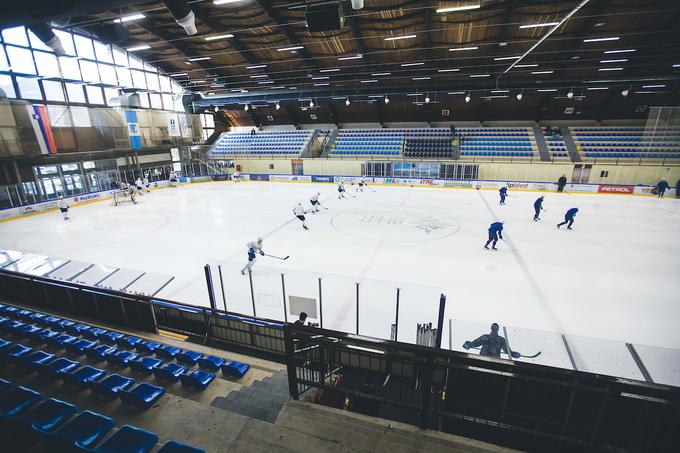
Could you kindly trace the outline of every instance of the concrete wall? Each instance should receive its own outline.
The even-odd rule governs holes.
[[[571,181],[574,163],[479,163],[479,179],[488,180],[555,182],[560,176],[564,175]],[[596,164],[591,170],[589,182],[593,183],[616,184],[655,184],[662,178],[666,178],[673,187],[680,177],[680,165],[674,166],[660,166],[618,165]],[[363,160],[304,159],[304,175],[328,175],[361,176]],[[241,166],[241,171],[245,173],[276,174],[292,174],[291,160],[287,159],[237,159],[236,164]],[[608,176],[604,177],[600,176],[602,171],[608,171]]]

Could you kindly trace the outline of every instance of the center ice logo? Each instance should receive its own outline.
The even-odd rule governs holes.
[[[456,233],[460,228],[458,220],[448,215],[432,211],[422,209],[396,208],[372,210],[374,209],[361,208],[347,211],[337,214],[331,221],[332,226],[338,231],[351,236],[382,241],[397,242],[413,242],[440,239]]]

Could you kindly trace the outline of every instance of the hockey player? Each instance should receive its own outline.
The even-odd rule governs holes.
[[[178,184],[178,180],[177,173],[173,171],[171,173],[170,171],[169,177],[170,187],[176,187]]]
[[[536,221],[540,220],[540,211],[543,210],[542,204],[544,200],[544,196],[540,196],[534,203],[535,214],[533,220]]]
[[[143,183],[145,191],[148,193],[150,193],[150,183],[148,178],[148,174],[145,174],[143,179]]]
[[[246,274],[246,271],[250,271],[255,263],[256,259],[256,252],[263,256],[265,255],[264,251],[262,250],[263,238],[259,237],[256,242],[250,242],[247,244],[248,252],[248,262],[245,267],[241,270],[241,274],[244,275]]]
[[[364,186],[368,186],[367,185],[364,178],[363,177],[359,180],[358,185],[358,186],[356,190],[357,192],[360,191],[364,192]]]
[[[666,190],[668,190],[670,187],[666,179],[664,178],[665,179],[661,179],[657,185],[658,194],[658,198],[663,198]]]
[[[136,185],[132,185],[132,184],[128,186],[128,192],[130,199],[133,203],[133,204],[137,204],[136,197],[137,192],[137,188]]]
[[[240,182],[241,178],[241,174],[240,173],[237,169],[232,175],[232,180],[233,178],[234,182]]]
[[[503,187],[499,189],[500,201],[500,205],[505,205],[505,201],[507,194],[507,187]]]
[[[499,326],[496,322],[491,325],[491,333],[483,335],[471,342],[467,341],[463,344],[463,348],[467,350],[473,348],[481,347],[480,355],[484,356],[500,358],[501,352],[509,355],[506,339],[498,334],[499,330]],[[512,358],[519,358],[520,354],[518,352],[512,351]]]
[[[571,208],[566,212],[565,217],[565,221],[557,225],[558,229],[563,225],[567,224],[568,223],[567,229],[573,229],[571,228],[574,222],[574,217],[578,211],[578,208]]]
[[[62,214],[65,221],[71,220],[68,214],[69,206],[67,202],[65,201],[63,196],[59,196],[59,198],[57,202],[57,206]]]
[[[341,181],[338,185],[338,187],[337,189],[339,194],[338,199],[345,198],[345,189],[344,182]]]
[[[302,222],[302,227],[306,230],[310,229],[306,226],[306,220],[305,216],[306,212],[303,207],[301,202],[298,202],[297,206],[294,207],[293,212],[296,217]]]
[[[317,213],[319,211],[319,207],[322,206],[319,201],[320,192],[318,192],[310,198],[310,203],[313,209],[311,212],[313,213]]]
[[[499,238],[502,240],[503,239],[502,234],[503,226],[504,222],[500,221],[499,222],[495,222],[491,224],[488,230],[488,239],[484,247],[484,248],[488,250],[488,245],[493,241],[492,248],[493,250],[497,250],[496,245]]]

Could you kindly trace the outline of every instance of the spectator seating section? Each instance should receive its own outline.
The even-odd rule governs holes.
[[[571,127],[570,132],[583,159],[680,159],[680,128],[657,128],[653,130],[647,130],[643,127]]]
[[[405,158],[426,158],[449,159],[454,158],[453,135],[442,137],[420,138],[405,138],[404,149],[403,154]]]
[[[429,131],[431,129],[342,129],[338,131],[335,141],[330,145],[329,152],[329,157],[334,157],[346,155],[355,156],[369,155],[386,156],[400,156],[402,150],[407,131]],[[424,138],[426,132],[422,132]]]
[[[456,134],[461,140],[459,152],[461,159],[470,158],[532,158],[537,156],[537,148],[532,128],[526,127],[517,127],[495,128],[477,127],[479,128],[456,128]]]
[[[254,136],[249,132],[234,132],[222,133],[211,150],[211,154],[213,158],[219,158],[223,156],[242,155],[284,155],[287,157],[292,157],[299,156],[307,147],[314,134],[314,130],[293,130],[289,131],[269,131],[257,132]]]
[[[542,132],[551,156],[552,158],[557,159],[569,159],[569,154],[565,143],[561,134],[559,133],[552,134],[547,132],[546,128],[542,128]]]

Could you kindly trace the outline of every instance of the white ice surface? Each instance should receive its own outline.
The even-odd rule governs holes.
[[[141,198],[138,205],[126,204],[114,208],[109,201],[71,208],[71,222],[65,222],[57,212],[0,223],[0,248],[100,264],[176,276],[157,296],[197,305],[208,305],[203,265],[212,261],[239,262],[222,270],[234,274],[246,262],[245,243],[263,235],[265,252],[292,257],[284,262],[260,256],[256,266],[325,273],[440,288],[447,294],[446,318],[479,323],[480,331],[454,335],[454,343],[486,333],[494,320],[509,329],[509,338],[531,354],[542,346],[530,347],[531,338],[541,339],[541,333],[520,331],[531,329],[680,349],[677,321],[680,317],[680,227],[680,202],[673,199],[604,195],[546,193],[542,222],[532,222],[534,193],[510,191],[506,206],[499,206],[496,191],[394,187],[375,187],[376,192],[356,193],[353,187],[348,190],[358,198],[337,199],[335,187],[329,184],[233,183],[229,182],[192,185],[155,191]],[[400,339],[414,338],[415,332],[403,332],[401,317],[417,322],[436,322],[438,300],[430,296],[419,298],[405,293],[400,310]],[[388,299],[362,315],[360,328],[388,333],[395,312]],[[309,231],[304,231],[291,212],[297,201],[305,202],[318,190],[328,210],[308,217]],[[324,327],[355,327],[355,313],[350,308],[324,306]],[[245,280],[243,287],[227,291],[228,309],[250,315],[253,310]],[[497,252],[483,250],[489,224],[495,219],[504,219],[506,243],[500,241]],[[283,311],[266,286],[257,302],[263,316]],[[572,207],[580,208],[573,230],[555,229],[566,210]],[[551,364],[566,363],[566,356],[542,357]],[[328,302],[348,300],[346,293],[328,298]],[[216,281],[218,307],[221,303],[220,285]],[[90,270],[84,274],[101,274],[105,269]],[[314,286],[299,291],[317,292]],[[444,347],[448,342],[448,331],[444,332]],[[583,361],[591,362],[582,351]],[[610,349],[603,345],[602,355]],[[551,341],[559,350],[559,341]]]

